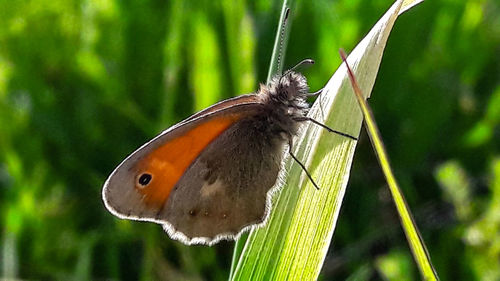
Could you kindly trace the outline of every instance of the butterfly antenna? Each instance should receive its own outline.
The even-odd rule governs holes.
[[[286,8],[280,34],[279,40],[279,44],[277,62],[277,66],[279,70],[283,68],[282,66],[283,62],[282,60],[283,58],[283,49],[285,38],[290,12],[290,8]],[[295,70],[299,67],[303,65],[309,65],[314,64],[314,60],[310,59],[304,59],[293,67],[285,72],[285,73],[281,75],[279,83],[281,83],[282,78],[289,74],[291,72]]]
[[[278,69],[282,69],[282,65],[283,49],[284,42],[285,38],[286,30],[287,25],[290,12],[290,8],[286,8],[283,22],[281,28],[280,38],[279,45],[277,63]]]
[[[311,65],[315,63],[314,60],[310,59],[305,59],[301,61],[293,67],[287,70],[280,78],[280,79],[279,83],[281,83],[282,78],[284,77],[293,71],[294,71],[298,68],[304,65]]]
[[[301,61],[291,68],[289,71],[294,71],[298,68],[304,65],[311,65],[315,63],[315,61],[311,59],[305,59]]]

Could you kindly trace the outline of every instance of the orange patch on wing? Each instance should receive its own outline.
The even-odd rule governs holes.
[[[191,163],[196,159],[203,149],[231,125],[242,117],[238,114],[234,114],[214,118],[198,125],[183,135],[169,141],[152,152],[143,159],[137,164],[136,189],[144,195],[144,200],[147,204],[159,207],[164,204],[172,190]],[[142,187],[137,186],[137,178],[143,173],[148,173],[152,175],[152,180],[146,186]]]

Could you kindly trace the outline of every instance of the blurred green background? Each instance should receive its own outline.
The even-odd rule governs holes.
[[[158,225],[119,220],[106,211],[101,200],[101,188],[107,176],[128,154],[162,130],[212,103],[235,95],[254,91],[266,78],[281,6],[281,1],[260,1],[62,0],[42,1],[0,0],[0,278],[79,280],[227,280],[233,243],[224,242],[214,247],[186,246],[170,240]],[[370,102],[378,122],[395,170],[442,280],[500,280],[500,3],[496,0],[444,0],[424,2],[399,18],[390,37]],[[320,280],[418,280],[418,272],[413,262],[394,207],[365,132],[361,136],[337,229]],[[304,71],[313,90],[322,88],[339,64],[338,47],[350,51],[393,2],[389,0],[297,1],[285,63],[289,67],[307,56],[316,59],[316,65]]]

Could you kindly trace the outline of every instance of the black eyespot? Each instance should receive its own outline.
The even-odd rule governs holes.
[[[144,186],[148,185],[151,181],[152,177],[152,175],[147,173],[142,173],[144,174],[141,174],[138,180],[138,183],[143,186]]]

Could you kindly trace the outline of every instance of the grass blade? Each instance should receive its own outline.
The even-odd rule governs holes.
[[[392,171],[387,153],[371,110],[356,82],[355,77],[351,70],[348,68],[350,78],[354,91],[356,97],[362,110],[367,131],[384,174],[397,209],[405,233],[411,249],[412,253],[422,275],[425,280],[438,280],[437,274],[434,269],[431,262],[430,257],[417,226],[412,216],[407,203],[398,184]],[[346,61],[346,54],[341,50],[341,55],[344,61]]]
[[[344,137],[331,134],[314,125],[308,125],[303,128],[303,133],[295,142],[296,146],[295,153],[306,165],[320,187],[319,191],[314,188],[297,164],[288,159],[284,166],[289,173],[281,192],[273,198],[273,209],[267,225],[263,228],[251,231],[231,280],[314,280],[318,277],[334,231],[348,179],[356,143]],[[332,128],[355,136],[359,135],[363,116],[347,82],[345,67],[341,67],[333,76],[326,86],[323,93],[311,109],[309,116],[325,123]],[[365,94],[371,92],[381,60],[384,48],[393,25],[402,8],[409,6],[398,0],[354,50],[348,60],[355,68],[355,73],[360,79],[360,86]]]

